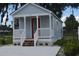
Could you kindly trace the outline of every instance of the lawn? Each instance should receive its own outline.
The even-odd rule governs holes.
[[[1,35],[0,38],[0,45],[3,45],[12,44],[12,34],[8,33],[4,34],[6,35]]]
[[[79,44],[78,35],[77,34],[73,35],[73,33],[68,33],[64,34],[64,35],[62,39],[55,42],[54,45],[58,45],[62,47],[63,50],[65,55],[68,56],[74,56],[79,55]]]

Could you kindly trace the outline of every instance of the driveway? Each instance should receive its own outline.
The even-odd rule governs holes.
[[[40,47],[42,46],[34,47],[29,47],[15,46],[3,46],[1,47],[0,48],[0,56],[55,56],[58,52],[60,48],[59,46],[52,46],[54,47],[48,46],[50,47],[46,46]]]

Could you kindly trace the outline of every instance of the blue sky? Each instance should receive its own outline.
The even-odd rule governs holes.
[[[61,19],[63,22],[64,22],[67,16],[68,17],[72,12],[72,8],[71,7],[67,7],[63,12]],[[7,25],[11,25],[11,21],[13,20],[11,15],[10,14],[13,10],[14,11],[15,10],[10,8],[13,6],[9,6],[9,9],[8,10],[10,16],[9,17],[9,21],[8,19]],[[77,20],[78,22],[79,20],[79,9],[74,9],[74,14]],[[5,21],[5,17],[6,18],[5,16],[2,24],[4,25]],[[64,26],[66,25],[63,23],[63,27]]]
[[[61,19],[63,22],[66,20],[66,16],[67,17],[71,16],[69,15],[72,14],[72,8],[71,7],[67,7],[67,9],[63,11],[63,13]],[[79,9],[74,9],[74,14],[77,21],[79,22]],[[64,22],[63,25],[64,26],[65,26]]]

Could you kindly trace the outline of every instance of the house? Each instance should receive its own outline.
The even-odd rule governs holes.
[[[49,46],[53,45],[53,43],[59,39],[61,39],[63,37],[63,33],[62,22],[53,12],[40,6],[36,4],[31,3],[27,3],[29,4],[26,4],[14,12],[12,14],[14,20],[13,21],[13,44],[15,45],[19,44],[17,45],[26,46],[43,46],[41,45],[45,46]]]

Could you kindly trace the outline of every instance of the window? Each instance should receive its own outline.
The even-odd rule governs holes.
[[[15,18],[14,21],[14,29],[19,29],[19,18]]]
[[[23,17],[19,17],[19,29],[24,29],[24,18]]]

